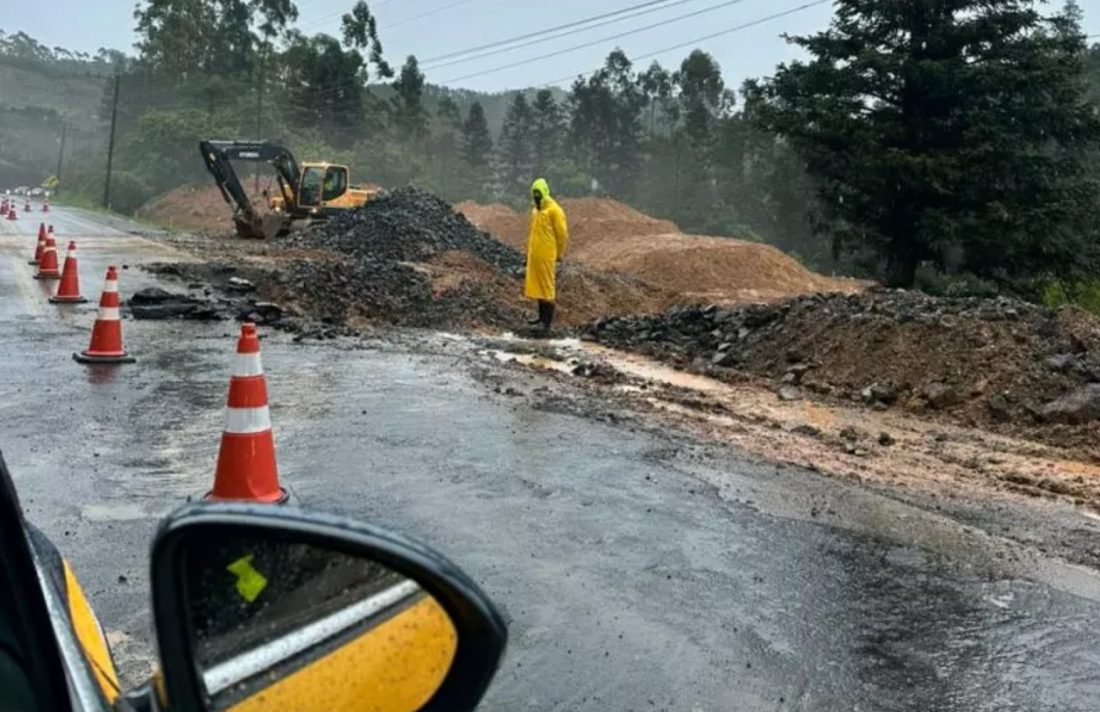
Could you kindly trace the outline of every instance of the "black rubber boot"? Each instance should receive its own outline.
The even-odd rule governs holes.
[[[552,302],[546,302],[539,305],[545,304],[545,311],[540,313],[542,331],[544,336],[550,335],[555,309],[555,304]]]

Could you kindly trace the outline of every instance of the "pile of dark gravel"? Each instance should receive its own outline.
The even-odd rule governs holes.
[[[283,245],[334,250],[362,260],[389,262],[423,262],[441,253],[454,250],[466,252],[504,272],[517,277],[522,271],[525,261],[520,253],[472,225],[464,216],[454,211],[449,203],[434,194],[415,187],[408,186],[378,195],[361,208],[347,211],[331,219],[323,225],[310,231],[290,235],[283,241]]]
[[[425,274],[406,264],[376,260],[359,260],[345,263],[298,261],[276,275],[279,286],[314,317],[328,323],[341,324],[359,318],[418,326],[429,325],[428,309],[432,301],[431,281]]]
[[[276,288],[280,295],[291,295],[299,308],[329,324],[361,323],[366,322],[418,327],[447,328],[474,325],[508,325],[521,322],[523,315],[508,303],[498,299],[480,283],[464,282],[439,293],[433,289],[431,276],[417,265],[377,260],[343,262],[298,261],[275,274]]]

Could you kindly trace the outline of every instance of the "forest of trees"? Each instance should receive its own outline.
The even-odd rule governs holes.
[[[302,159],[336,160],[352,167],[353,179],[392,187],[413,181],[451,200],[499,201],[522,206],[532,177],[544,176],[558,195],[609,195],[694,232],[767,241],[818,268],[877,278],[888,284],[960,293],[1014,292],[1035,298],[1056,288],[1067,299],[1096,279],[1100,257],[1100,44],[1089,47],[1074,0],[1057,11],[1028,0],[836,0],[833,24],[815,35],[787,38],[805,50],[806,59],[779,66],[773,76],[730,86],[711,53],[695,49],[676,65],[635,66],[623,51],[613,50],[600,70],[578,77],[567,91],[544,88],[493,96],[429,85],[416,56],[391,65],[368,4],[360,0],[343,16],[341,36],[306,35],[295,28],[297,12],[292,0],[144,0],[135,12],[138,43],[132,56],[114,52],[91,58],[102,93],[97,122],[109,121],[116,73],[120,83],[112,206],[125,212],[182,183],[208,181],[195,147],[200,138],[263,137],[284,142]],[[81,145],[66,162],[64,190],[97,198],[102,193],[105,143]],[[82,59],[23,44],[14,50],[0,33],[0,60],[45,51],[38,61],[70,62]]]

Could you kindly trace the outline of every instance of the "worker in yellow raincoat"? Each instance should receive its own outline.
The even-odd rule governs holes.
[[[564,265],[564,258],[568,240],[568,231],[565,213],[558,203],[552,199],[547,181],[540,178],[532,183],[531,194],[534,204],[530,219],[525,286],[525,297],[538,301],[538,318],[531,322],[532,327],[539,324],[544,335],[549,333],[553,321],[557,291],[557,278]]]

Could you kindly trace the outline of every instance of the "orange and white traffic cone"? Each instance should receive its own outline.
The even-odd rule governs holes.
[[[80,294],[78,268],[76,254],[76,241],[71,241],[68,246],[60,283],[56,294],[48,299],[53,303],[85,303],[89,301]]]
[[[240,501],[283,504],[288,500],[288,492],[279,485],[272,428],[269,413],[266,384],[261,362],[261,348],[255,324],[248,322],[242,324],[227,400],[227,417],[218,456],[213,489],[204,499],[214,501]]]
[[[89,348],[82,352],[73,354],[73,359],[80,363],[97,364],[109,364],[132,363],[137,360],[123,349],[117,269],[111,265],[107,270],[105,283],[101,296],[98,315],[93,327]]]
[[[47,230],[47,235],[53,235],[54,233],[54,226],[51,224],[49,224]]]
[[[48,197],[43,200],[45,201],[44,202],[42,208],[42,212],[44,213],[49,212],[49,201]]]
[[[24,212],[28,213],[32,211],[31,204],[29,198],[25,200],[24,208]]]
[[[37,272],[34,276],[35,279],[59,279],[61,276],[57,255],[56,243],[52,237],[47,236],[43,250],[38,262],[38,268]]]
[[[40,260],[46,244],[47,235],[44,226],[40,226],[37,242],[36,252],[32,260],[28,261],[28,264],[37,265]]]
[[[14,206],[10,206],[8,212],[7,218],[9,221],[13,221],[17,220],[17,215],[16,210]]]

